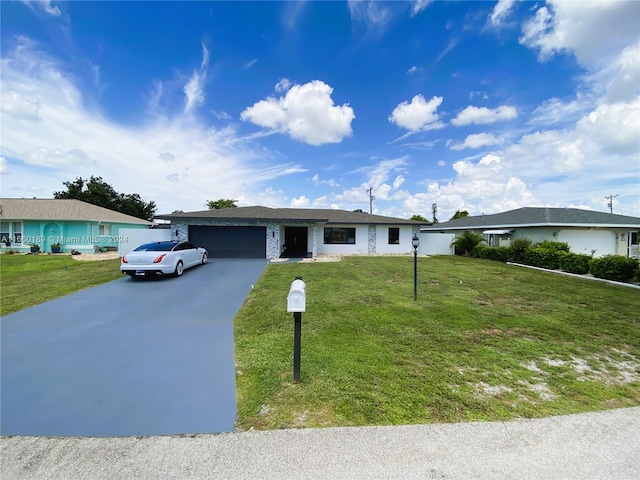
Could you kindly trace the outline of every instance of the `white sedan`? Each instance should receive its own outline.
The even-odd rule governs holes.
[[[143,244],[121,258],[121,272],[135,278],[154,275],[168,275],[181,276],[185,269],[208,262],[208,253],[204,248],[196,246],[188,242],[161,241]]]

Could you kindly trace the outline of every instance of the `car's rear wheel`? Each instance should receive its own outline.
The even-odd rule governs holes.
[[[208,263],[208,256],[207,252],[204,252],[202,258],[202,264],[204,264]]]
[[[184,268],[183,263],[182,261],[178,261],[174,273],[174,275],[178,277],[181,276],[184,272]]]

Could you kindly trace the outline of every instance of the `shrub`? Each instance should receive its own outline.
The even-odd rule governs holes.
[[[563,271],[571,273],[583,275],[589,273],[589,263],[592,259],[591,255],[570,253],[565,253],[564,255],[560,255],[559,260],[559,266]]]
[[[496,246],[485,246],[482,248],[478,249],[478,258],[486,259],[491,260],[502,262],[507,262],[508,247]]]
[[[536,267],[554,270],[559,268],[559,253],[553,250],[534,246],[525,254],[525,263]]]
[[[469,256],[476,258],[482,258],[481,255],[482,255],[481,251],[489,246],[481,244],[478,244],[470,251]]]
[[[455,238],[451,245],[455,247],[455,254],[460,255],[469,256],[474,247],[475,247],[485,240],[480,233],[473,233],[468,231]]]
[[[633,278],[639,267],[639,263],[637,259],[616,255],[607,255],[600,258],[595,258],[590,261],[590,273],[599,278],[623,282],[627,282]]]
[[[565,252],[570,253],[570,248],[569,244],[565,242],[551,241],[545,240],[535,245],[535,247],[545,249],[550,251],[559,252]]]
[[[508,248],[507,257],[507,261],[517,263],[524,263],[525,261],[526,254],[532,246],[532,241],[527,238],[520,238],[513,240]]]

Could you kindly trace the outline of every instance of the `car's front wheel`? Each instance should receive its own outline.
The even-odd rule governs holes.
[[[178,261],[174,273],[174,275],[178,277],[181,276],[184,272],[184,268],[183,263],[182,261]]]
[[[208,263],[208,256],[207,252],[204,252],[202,258],[202,264],[204,264]]]

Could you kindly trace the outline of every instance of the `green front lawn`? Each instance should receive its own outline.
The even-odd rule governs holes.
[[[269,265],[235,319],[235,349],[237,368],[238,429],[266,429],[331,426],[384,425],[481,420],[500,420],[582,412],[640,404],[640,294],[639,290],[474,259],[444,256],[419,259],[418,302],[413,301],[413,257],[347,257],[338,263],[308,263]],[[307,286],[307,310],[302,319],[302,354],[301,383],[293,384],[293,316],[286,312],[286,297],[292,280],[302,274]]]
[[[0,315],[5,315],[82,289],[87,288],[122,277],[119,269],[120,259],[98,261],[75,261],[68,255],[6,255],[0,255]]]

